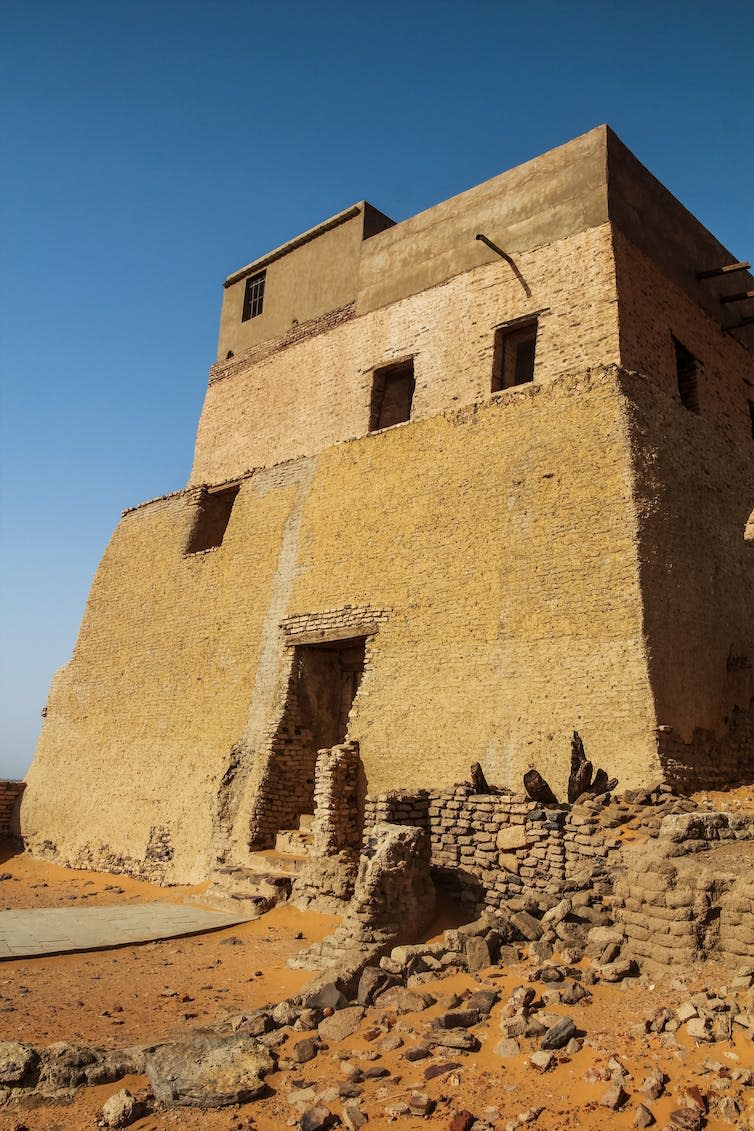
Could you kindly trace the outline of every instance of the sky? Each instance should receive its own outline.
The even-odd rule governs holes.
[[[23,777],[32,759],[51,675],[70,658],[94,571],[124,508],[184,486],[190,471],[194,434],[216,345],[223,279],[232,271],[361,198],[400,220],[605,122],[738,258],[754,259],[754,152],[751,110],[754,10],[753,0],[615,0],[382,1],[369,6],[323,1],[263,3],[249,0],[4,0],[0,7],[0,90],[3,138],[0,340],[0,516],[2,664],[0,675],[0,777]]]

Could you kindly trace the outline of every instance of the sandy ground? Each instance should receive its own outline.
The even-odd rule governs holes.
[[[754,1064],[754,1048],[739,1035],[733,1043],[696,1046],[682,1030],[676,1047],[663,1047],[666,1037],[639,1035],[632,1028],[661,1005],[677,1006],[696,989],[722,984],[729,975],[717,969],[679,970],[655,985],[646,978],[595,987],[591,1005],[553,1005],[552,1011],[569,1014],[588,1037],[581,1051],[571,1057],[560,1054],[558,1066],[543,1076],[529,1066],[525,1054],[505,1061],[494,1054],[504,999],[527,979],[526,965],[474,975],[460,975],[422,987],[439,999],[431,1010],[398,1018],[371,1010],[357,1033],[306,1064],[270,1075],[266,1096],[250,1104],[211,1112],[177,1109],[148,1116],[130,1125],[138,1131],[159,1131],[179,1127],[194,1131],[271,1130],[298,1126],[299,1114],[286,1098],[294,1088],[312,1085],[317,1095],[345,1082],[343,1061],[388,1070],[383,1078],[364,1081],[360,1103],[373,1130],[447,1128],[453,1113],[465,1108],[501,1129],[528,1107],[545,1108],[533,1127],[551,1131],[632,1128],[640,1083],[656,1064],[669,1076],[668,1095],[650,1105],[661,1129],[687,1086],[697,1085],[712,1096],[719,1070],[705,1069],[705,1061],[715,1060],[726,1070]],[[17,1039],[41,1046],[61,1039],[117,1048],[167,1039],[296,992],[313,974],[287,968],[286,957],[331,931],[337,920],[284,906],[249,924],[198,936],[105,951],[0,962],[0,1039]],[[11,876],[0,883],[0,907],[34,907],[181,900],[198,888],[159,888],[123,877],[67,870],[22,855],[0,857],[0,871]],[[498,988],[502,997],[485,1026],[475,1031],[484,1043],[480,1052],[471,1055],[454,1052],[409,1064],[400,1055],[418,1042],[448,996],[481,986]],[[147,1079],[139,1077],[81,1091],[72,1104],[20,1110],[0,1109],[0,1131],[74,1131],[96,1127],[96,1116],[105,1099],[125,1086],[147,1096]],[[599,1076],[612,1055],[630,1071],[628,1106],[617,1114],[598,1103],[608,1085],[605,1079],[585,1080],[585,1075]],[[385,1110],[418,1089],[430,1095],[438,1105],[429,1119],[405,1116],[391,1121]],[[459,1066],[427,1082],[426,1066],[446,1060]],[[748,1103],[737,1126],[745,1128],[754,1116],[754,1088],[748,1088]],[[379,1047],[389,1033],[400,1035],[405,1047],[385,1052]],[[428,935],[441,931],[454,917],[447,909]],[[705,1126],[714,1131],[736,1125],[711,1117]],[[278,1051],[281,1055],[306,1033],[294,1033]],[[325,1101],[338,1114],[343,1101],[326,1094]]]

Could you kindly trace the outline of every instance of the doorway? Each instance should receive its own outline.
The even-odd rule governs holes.
[[[318,751],[344,742],[347,737],[349,717],[364,671],[366,637],[294,645],[285,705],[271,741],[268,761],[252,812],[249,847],[259,848],[273,845],[277,831],[297,828],[301,815],[312,813],[314,808],[314,775]]]

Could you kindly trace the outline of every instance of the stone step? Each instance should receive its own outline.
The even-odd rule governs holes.
[[[312,837],[310,833],[300,830],[280,830],[276,835],[275,848],[278,853],[295,856],[307,856],[312,842]]]
[[[249,858],[246,866],[227,865],[218,867],[212,875],[210,885],[204,892],[188,897],[190,901],[203,903],[254,918],[259,917],[278,903],[286,901],[290,894],[292,883],[297,867],[290,868],[291,863],[297,865],[298,861],[285,860],[287,870],[283,871],[283,861],[276,858],[274,854],[258,853]],[[269,868],[270,863],[277,866]]]
[[[215,875],[246,873],[251,874],[295,876],[303,867],[307,861],[305,856],[298,858],[271,849],[250,853],[246,858],[243,866],[233,865],[221,866],[215,869]]]

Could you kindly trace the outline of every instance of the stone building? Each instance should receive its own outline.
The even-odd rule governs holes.
[[[569,737],[576,726],[591,757],[628,787],[665,777],[682,786],[751,776],[753,763],[754,549],[743,536],[754,501],[754,333],[750,276],[604,126],[399,224],[362,201],[231,275],[225,283],[217,360],[210,373],[188,487],[125,512],[97,572],[72,659],[55,677],[20,815],[28,848],[74,864],[144,870],[183,881],[202,879],[218,859],[239,860],[312,809],[316,750],[357,740],[362,758],[361,798],[392,788],[443,787],[466,777],[473,760],[498,784],[516,785],[533,764],[561,791],[567,774]]]

